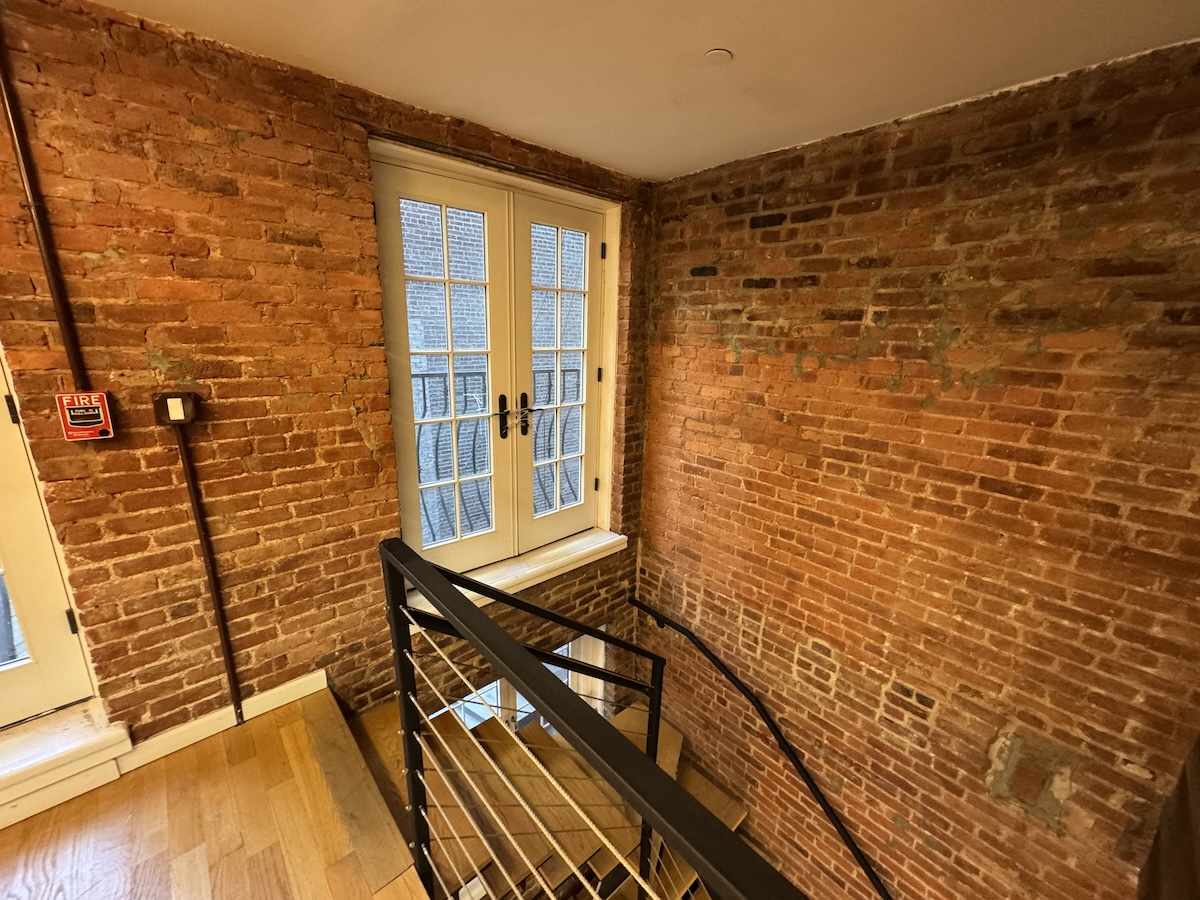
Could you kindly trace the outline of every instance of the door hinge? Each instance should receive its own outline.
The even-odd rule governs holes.
[[[603,371],[602,367],[598,367],[597,372],[597,381],[602,382]]]
[[[600,258],[603,260],[607,258],[607,246],[606,242],[601,242],[600,247]]]
[[[65,612],[69,629],[70,629],[71,634],[78,634],[78,625],[75,612],[72,608],[68,608]]]
[[[594,491],[599,491],[600,487],[600,479],[595,477],[594,482]]]
[[[10,394],[5,394],[5,403],[11,420],[13,424],[19,424],[20,422],[19,413],[14,396]]]

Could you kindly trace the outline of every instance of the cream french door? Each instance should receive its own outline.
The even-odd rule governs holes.
[[[598,369],[588,346],[600,332],[601,293],[600,232],[603,217],[596,213],[525,195],[515,196],[516,333],[521,339],[515,342],[518,397],[523,417],[528,418],[527,439],[518,443],[517,478],[518,549],[521,553],[592,526],[596,519],[593,458],[600,406],[594,399]]]
[[[386,336],[404,534],[428,559],[464,571],[532,549],[595,525],[598,399],[592,384],[598,371],[593,347],[600,336],[602,215],[504,187],[409,168],[376,159],[374,173]]]
[[[80,642],[68,620],[69,601],[22,428],[4,411],[0,424],[0,726],[91,696],[92,688]],[[6,372],[0,375],[0,389],[11,397]]]

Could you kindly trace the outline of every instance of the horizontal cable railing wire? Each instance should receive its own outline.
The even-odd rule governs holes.
[[[569,857],[550,830],[532,808],[524,796],[515,788],[508,775],[495,761],[493,756],[483,749],[476,735],[462,723],[463,731],[515,798],[520,806],[535,824],[560,858],[569,863]],[[521,739],[506,726],[502,725],[505,731],[512,737],[514,744],[522,749],[541,774],[557,791],[596,834],[607,843],[603,835],[578,806],[570,795],[554,778]],[[450,660],[425,631],[418,631],[450,667],[469,691],[474,691],[474,686]],[[417,666],[416,670],[443,706],[449,706],[450,702],[437,688],[423,670]],[[583,888],[598,900],[601,896],[585,882]],[[402,610],[415,627],[416,621],[406,610]],[[543,882],[543,886],[552,897],[554,891]],[[492,709],[493,716],[500,722],[499,711]],[[573,873],[583,882],[583,875],[576,869]],[[431,720],[422,712],[426,724],[432,725]],[[455,758],[455,764],[465,773],[461,763]],[[608,847],[616,852],[609,842]]]
[[[880,898],[892,900],[892,896],[870,859],[862,849],[799,755],[793,744],[789,741],[771,712],[754,692],[694,631],[635,597],[628,597],[629,603],[653,619],[659,627],[671,629],[687,639],[752,706],[771,734],[780,750],[791,764]]]
[[[397,538],[380,544],[400,696],[410,805],[425,810],[424,784],[418,776],[424,756],[433,750],[415,739],[422,722],[436,733],[428,716],[417,708],[415,686],[418,676],[412,653],[412,633],[424,634],[425,618],[409,608],[406,581],[433,606],[456,636],[468,642],[501,678],[505,678],[587,765],[641,817],[643,836],[653,827],[666,844],[654,868],[674,866],[677,871],[652,878],[660,884],[677,879],[688,885],[697,879],[719,900],[805,900],[805,896],[657,765],[654,759],[625,738],[605,719],[461,593],[459,586],[614,644],[650,661],[661,674],[662,658],[634,644],[540,608],[468,578],[439,570]],[[561,785],[556,787],[625,871],[621,880],[633,879],[640,890],[656,896],[643,853],[637,871]],[[656,746],[659,692],[651,693],[646,748]],[[415,843],[428,863],[428,821],[414,822]],[[530,752],[538,771],[550,778],[545,766]],[[419,873],[427,885],[434,885],[434,872]],[[544,835],[564,860],[560,843]],[[533,813],[530,817],[541,832],[545,825]],[[681,868],[684,860],[695,874],[689,877]],[[582,889],[598,896],[582,877]],[[437,694],[433,680],[422,672],[423,678]],[[481,743],[477,750],[492,764]],[[476,688],[462,675],[468,692]],[[506,785],[518,794],[511,780]]]

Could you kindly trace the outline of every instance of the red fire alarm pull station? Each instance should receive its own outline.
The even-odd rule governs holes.
[[[111,438],[113,434],[113,428],[107,393],[103,392],[72,392],[56,394],[57,406],[65,439],[69,441],[80,441]]]

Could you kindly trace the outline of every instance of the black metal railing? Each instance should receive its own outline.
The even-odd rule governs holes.
[[[418,676],[437,692],[430,675],[414,665],[413,634],[433,644],[430,632],[464,640],[496,676],[506,679],[552,728],[564,746],[640,817],[637,872],[615,868],[607,880],[581,886],[591,897],[606,897],[630,878],[638,884],[638,896],[660,896],[649,891],[652,865],[660,865],[667,852],[652,857],[652,845],[669,847],[718,900],[805,900],[800,892],[656,764],[664,660],[644,648],[425,561],[401,539],[388,539],[380,545],[395,662],[397,693],[400,710],[413,854],[417,870],[431,896],[450,892],[434,867],[430,815],[423,728],[429,732],[435,722],[417,701]],[[519,643],[461,592],[466,590],[615,646],[649,663],[649,681]],[[617,728],[546,668],[548,662],[646,697],[645,748],[626,739]],[[409,604],[408,584],[438,613],[433,615]],[[494,837],[479,830],[474,833],[491,851]],[[459,766],[469,782],[470,769]],[[512,787],[514,798],[526,804]],[[626,864],[624,851],[616,859]]]
[[[753,708],[771,734],[780,750],[793,767],[878,895],[885,900],[891,900],[891,894],[872,863],[838,813],[768,708],[747,684],[691,629],[636,598],[629,597],[630,604],[652,618],[660,628],[669,628],[688,640]]]

